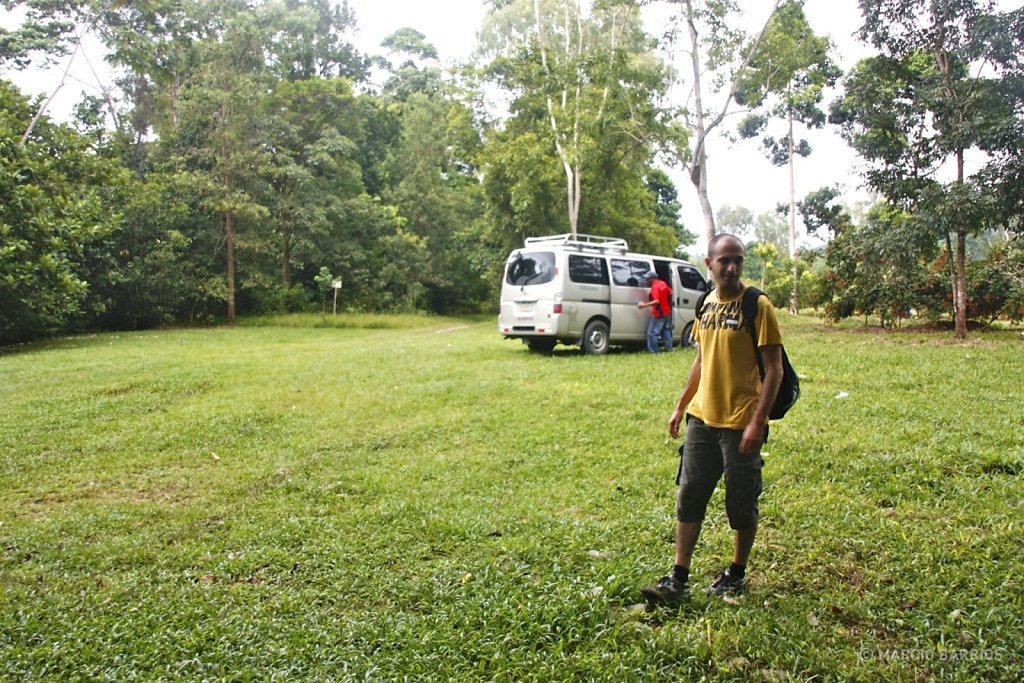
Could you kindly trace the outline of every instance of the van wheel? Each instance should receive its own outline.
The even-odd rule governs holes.
[[[597,355],[606,354],[609,349],[609,329],[607,324],[600,320],[593,320],[586,325],[583,334],[581,346],[585,353]]]
[[[696,347],[696,340],[692,337],[693,327],[693,321],[687,323],[683,329],[680,342],[682,346],[692,348]]]
[[[555,347],[556,343],[556,340],[552,338],[544,338],[542,339],[531,339],[526,341],[527,346],[531,352],[542,353],[551,353]]]

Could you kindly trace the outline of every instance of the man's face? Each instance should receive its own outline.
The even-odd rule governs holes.
[[[730,238],[725,238],[718,242],[713,255],[709,255],[705,260],[707,266],[717,287],[726,293],[731,293],[739,290],[744,260],[745,252],[743,245],[737,240]]]

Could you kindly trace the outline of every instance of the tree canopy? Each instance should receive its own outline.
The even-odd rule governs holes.
[[[736,108],[747,108],[740,131],[758,138],[771,159],[788,163],[810,150],[799,131],[834,124],[867,163],[866,183],[881,199],[861,212],[842,206],[831,187],[789,201],[790,240],[781,214],[725,206],[717,223],[747,238],[751,273],[779,304],[787,291],[834,316],[879,314],[886,325],[910,315],[952,316],[961,334],[968,319],[1024,316],[1019,235],[1024,232],[1024,10],[1002,11],[988,0],[862,0],[862,38],[877,50],[838,82],[828,39],[816,33],[798,1],[772,2],[752,34],[739,29],[743,6],[733,1],[686,0],[660,36],[647,32],[638,0],[503,0],[489,3],[472,63],[442,67],[437,47],[413,27],[400,27],[382,41],[379,54],[364,54],[351,42],[359,20],[347,3],[328,0],[147,0],[140,2],[5,0],[3,7],[21,9],[21,26],[0,31],[0,69],[44,65],[77,49],[83,31],[99,36],[120,75],[116,83],[81,100],[70,123],[56,123],[5,79],[0,90],[0,344],[63,331],[233,320],[236,315],[323,309],[325,282],[343,281],[338,305],[345,310],[476,312],[493,309],[505,256],[528,236],[578,232],[623,237],[639,252],[685,255],[696,240],[674,178],[689,176],[705,219],[705,237],[717,231],[708,193],[708,140]],[[797,249],[794,226],[797,207],[822,248]],[[839,88],[826,121],[822,102],[831,88]]]

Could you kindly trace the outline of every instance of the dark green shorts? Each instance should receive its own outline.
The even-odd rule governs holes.
[[[696,418],[687,415],[687,425],[678,480],[679,486],[676,509],[679,522],[699,522],[704,519],[708,502],[718,482],[724,475],[727,513],[731,529],[743,530],[755,527],[758,521],[758,499],[762,489],[762,460],[760,453],[753,455],[741,455],[738,450],[742,437],[742,430],[709,427]]]

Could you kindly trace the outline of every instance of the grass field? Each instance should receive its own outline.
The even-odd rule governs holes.
[[[593,358],[563,347],[546,357],[497,336],[492,322],[417,317],[266,320],[236,327],[74,337],[5,352],[0,360],[0,680],[760,680],[1020,680],[1024,672],[1024,543],[1023,343],[1015,331],[977,335],[963,345],[944,335],[828,329],[815,319],[782,316],[788,350],[802,376],[803,398],[774,428],[767,450],[761,532],[751,561],[751,588],[732,604],[696,593],[681,609],[642,610],[638,590],[671,569],[676,447],[664,430],[693,353],[688,350],[660,356],[620,352]],[[693,579],[702,585],[728,562],[731,543],[718,491],[697,552]]]

